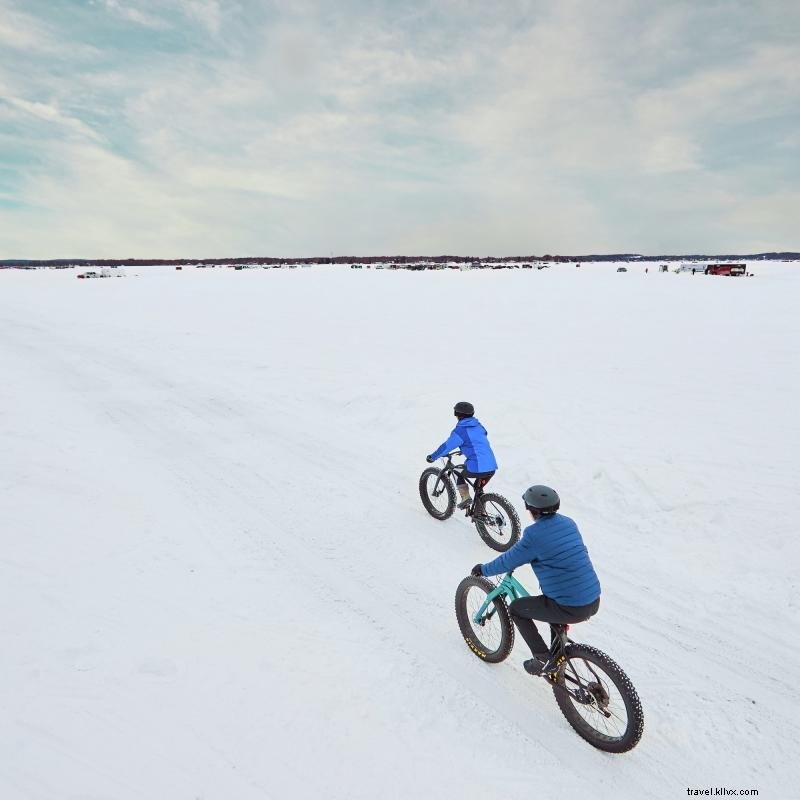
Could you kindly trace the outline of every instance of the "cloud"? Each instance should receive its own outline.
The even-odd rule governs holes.
[[[186,17],[198,23],[202,26],[209,32],[213,34],[219,33],[223,15],[222,7],[219,0],[173,0],[179,9]]]
[[[104,7],[121,18],[145,27],[157,30],[168,28],[168,23],[162,18],[150,13],[146,12],[135,6],[120,1],[122,0],[98,0]]]
[[[0,0],[0,43],[7,47],[20,48],[26,48],[35,47],[46,38],[43,26],[33,18],[21,11],[11,4],[10,0]]]
[[[42,19],[19,9],[8,0],[0,0],[0,46],[5,59],[0,60],[0,67],[8,57],[16,58],[30,54],[50,55],[57,54],[70,50],[76,57],[85,53],[85,47],[62,42],[57,31],[47,18]],[[14,55],[4,51],[11,50]]]
[[[69,254],[92,253],[98,256],[140,255],[167,252],[173,255],[190,250],[196,237],[208,240],[208,228],[213,215],[204,213],[200,199],[183,187],[174,185],[130,160],[114,154],[92,141],[59,142],[49,150],[46,162],[31,169],[24,193],[20,197],[26,208],[12,215],[24,222],[20,227],[5,232],[9,245],[17,252],[35,250],[30,228],[25,223],[30,213],[47,222],[47,239],[59,243],[58,252]],[[223,209],[217,218],[224,222],[227,217]]]
[[[0,101],[15,109],[47,123],[58,126],[70,132],[95,141],[101,141],[102,137],[88,125],[79,119],[65,114],[53,105],[45,103],[32,101],[13,96],[0,94]]]
[[[121,19],[155,30],[162,30],[179,27],[178,18],[182,23],[188,20],[213,35],[219,34],[224,14],[221,2],[217,0],[92,0],[93,4],[101,6]],[[236,7],[234,3],[228,3],[228,7],[234,10]]]
[[[775,248],[796,247],[793,220],[800,210],[792,187],[798,110],[798,46],[786,35],[780,13],[756,15],[745,3],[722,9],[681,2],[664,7],[623,0],[618,4],[514,2],[492,7],[468,1],[398,3],[221,3],[210,0],[103,0],[104,16],[21,14],[22,4],[0,0],[19,20],[29,52],[15,58],[0,53],[7,116],[26,125],[9,131],[9,152],[35,154],[36,169],[17,167],[14,183],[19,204],[10,227],[0,217],[0,250],[51,255],[63,251],[138,254],[325,253],[332,251],[515,253],[647,249],[726,249],[729,240],[747,244],[746,199],[753,203],[753,243],[773,236]],[[57,42],[80,57],[46,55]],[[45,215],[51,235],[46,242],[35,235]],[[35,0],[25,8],[46,9]]]

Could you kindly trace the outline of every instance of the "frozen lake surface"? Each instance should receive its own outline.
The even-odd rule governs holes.
[[[490,792],[516,797],[679,798],[690,788],[758,789],[762,798],[792,797],[800,731],[797,494],[800,477],[800,314],[800,264],[757,264],[753,279],[661,274],[637,265],[618,275],[615,265],[562,266],[542,271],[398,272],[322,267],[291,271],[142,268],[124,279],[79,281],[68,271],[0,271],[0,512],[3,522],[0,568],[3,656],[0,793],[5,800],[187,798],[485,798]],[[474,563],[494,557],[463,518],[437,523],[421,507],[416,487],[426,454],[447,437],[456,400],[473,401],[501,464],[492,486],[521,508],[520,494],[532,482],[553,485],[562,496],[562,511],[579,523],[604,589],[600,613],[572,633],[618,659],[640,692],[647,722],[642,742],[627,756],[608,756],[589,747],[565,723],[547,686],[523,673],[524,643],[502,665],[481,664],[463,643],[453,613],[454,588]],[[535,591],[530,569],[516,575]]]

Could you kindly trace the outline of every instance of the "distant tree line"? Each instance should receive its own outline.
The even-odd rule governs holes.
[[[139,258],[117,259],[50,259],[44,260],[14,259],[0,260],[0,268],[51,266],[56,267],[83,266],[134,267],[156,265],[192,265],[267,264],[274,265],[297,264],[348,264],[353,263],[370,264],[385,263],[404,264],[424,262],[429,263],[470,263],[479,262],[483,264],[527,262],[547,262],[552,263],[575,262],[585,263],[615,261],[619,262],[640,261],[727,260],[731,261],[752,260],[799,260],[799,252],[771,252],[754,254],[721,254],[647,255],[623,253],[613,254],[561,255],[554,254],[509,256],[505,257],[449,255],[429,256],[350,256],[293,258],[251,257],[204,259],[145,259]]]

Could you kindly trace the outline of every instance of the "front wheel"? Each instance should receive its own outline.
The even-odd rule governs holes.
[[[442,469],[431,467],[423,471],[419,480],[419,491],[422,502],[429,514],[439,520],[446,520],[453,514],[456,503],[455,489],[448,475],[442,475]]]
[[[473,519],[479,534],[483,541],[492,549],[501,552],[505,552],[518,542],[521,534],[519,518],[513,506],[505,497],[492,493],[484,493],[476,507]]]
[[[564,716],[577,733],[596,748],[610,753],[624,753],[636,746],[642,736],[644,725],[643,710],[635,688],[620,666],[604,653],[593,647],[581,644],[570,644],[566,650],[566,658],[551,679],[556,701]]]
[[[485,601],[489,593],[497,587],[486,578],[468,576],[461,581],[457,589],[455,599],[455,611],[460,630],[465,641],[475,655],[488,663],[497,663],[506,659],[512,650],[514,642],[514,629],[504,597],[498,597],[488,606],[479,620],[475,622],[475,616]]]

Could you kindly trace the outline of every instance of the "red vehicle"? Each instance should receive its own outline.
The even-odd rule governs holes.
[[[706,274],[711,275],[736,276],[742,276],[746,274],[746,264],[715,264],[713,265],[708,265],[706,269]]]

